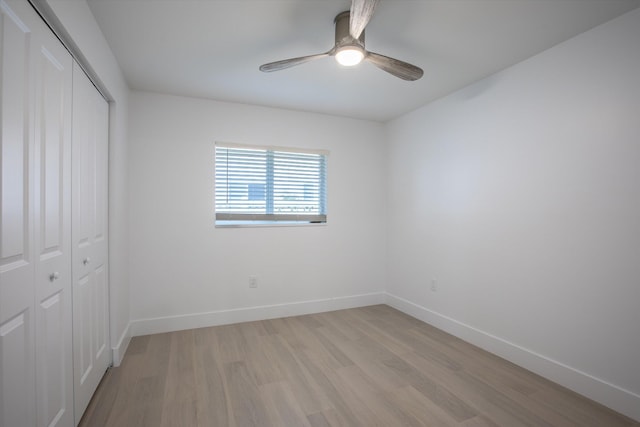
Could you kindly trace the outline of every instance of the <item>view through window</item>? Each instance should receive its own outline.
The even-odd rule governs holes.
[[[217,143],[215,150],[215,205],[216,225],[266,224],[271,223],[325,223],[327,219],[326,210],[326,167],[327,151],[294,149],[277,147],[259,147]]]

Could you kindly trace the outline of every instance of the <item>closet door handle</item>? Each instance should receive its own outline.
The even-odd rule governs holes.
[[[49,277],[50,282],[53,282],[59,278],[59,272],[54,272],[50,274]]]
[[[86,258],[82,261],[83,265],[87,266],[91,261],[92,260],[88,257]]]

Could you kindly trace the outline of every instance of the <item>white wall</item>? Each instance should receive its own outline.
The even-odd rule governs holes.
[[[128,187],[127,142],[128,102],[129,90],[120,70],[119,66],[93,16],[85,0],[48,0],[49,5],[82,52],[106,88],[110,97],[109,178],[109,249],[110,323],[111,344],[114,352],[114,362],[117,366],[125,352],[130,338],[129,327],[130,314],[129,301],[128,238]]]
[[[390,262],[388,288],[391,303],[640,420],[640,144],[640,10],[635,10],[491,77],[389,123],[389,238]],[[430,291],[431,278],[438,280],[438,291]]]
[[[382,124],[315,114],[132,91],[130,107],[130,190],[131,303],[134,334],[138,334],[328,309],[383,301],[385,281],[385,213],[384,138]],[[330,151],[328,162],[328,224],[324,226],[250,228],[214,228],[214,141],[326,149]],[[249,274],[258,276],[258,289],[248,289]]]
[[[640,299],[640,127],[638,119],[640,108],[640,11],[635,11],[384,126],[376,123],[272,109],[136,92],[127,111],[128,89],[84,0],[48,0],[113,96],[110,149],[111,305],[113,346],[120,349],[128,336],[130,282],[134,334],[377,302],[386,285],[389,303],[504,356],[629,415],[640,418],[640,345],[638,303]],[[329,149],[329,226],[289,228],[217,229],[213,227],[213,144],[215,140]],[[248,275],[258,275],[259,288],[248,289]],[[130,124],[131,153],[127,152],[127,120]],[[429,291],[431,278],[438,280],[438,292]],[[389,184],[379,171],[389,167]],[[385,201],[395,208],[385,215]],[[375,191],[384,189],[386,200]]]

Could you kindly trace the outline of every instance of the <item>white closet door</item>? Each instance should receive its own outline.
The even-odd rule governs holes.
[[[33,164],[33,156],[30,131],[31,125],[30,109],[31,73],[29,57],[31,49],[31,27],[17,15],[24,15],[24,11],[14,6],[25,6],[11,2],[11,9],[5,1],[0,0],[0,91],[1,99],[0,114],[1,176],[0,217],[0,426],[35,426],[35,377],[33,368],[35,361],[34,325],[35,320],[33,279],[35,268],[33,253],[32,181],[30,175]]]
[[[71,288],[71,168],[71,93],[72,59],[25,0],[0,0],[1,107],[0,114],[2,157],[2,187],[0,209],[0,383],[0,426],[73,426]]]
[[[72,201],[73,223],[72,227],[73,311],[74,385],[76,422],[78,422],[103,375],[111,362],[108,331],[107,224],[108,194],[107,190],[108,140],[108,105],[79,67],[75,64],[73,76],[73,100]]]
[[[74,419],[73,400],[71,258],[71,147],[72,58],[53,34],[42,24],[32,63],[35,71],[34,183],[35,287],[36,295],[35,310],[37,426],[73,426]]]

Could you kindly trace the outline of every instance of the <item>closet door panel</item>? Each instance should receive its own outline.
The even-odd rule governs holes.
[[[93,286],[90,282],[91,277],[87,274],[77,280],[74,286],[74,330],[75,366],[74,370],[77,376],[76,383],[82,387],[93,370],[93,359],[91,355],[93,346],[92,340],[93,336],[91,332],[94,328],[92,316],[93,310],[93,294],[92,290]]]
[[[25,4],[0,0],[0,147],[1,151],[0,232],[0,426],[35,426],[35,378],[33,366],[35,359],[34,320],[34,291],[33,280],[35,269],[33,254],[32,182],[30,176],[33,162],[30,106],[32,89],[30,85],[32,73],[30,58],[32,36],[29,22],[24,22]]]
[[[68,352],[61,343],[66,341],[66,329],[65,324],[69,305],[64,303],[64,292],[57,292],[40,302],[37,307],[38,313],[38,322],[36,328],[36,334],[40,336],[41,341],[38,342],[38,362],[36,378],[38,397],[38,426],[54,426],[71,425],[73,413],[72,408],[69,404],[72,394],[67,392],[66,388],[71,383],[67,377],[70,370],[66,367]]]
[[[42,30],[33,61],[36,76],[35,85],[35,196],[36,271],[36,341],[37,345],[36,382],[38,409],[38,426],[72,426],[74,418],[73,407],[71,272],[71,144],[72,60],[69,54],[49,31]]]
[[[93,90],[93,97],[95,124],[96,153],[95,166],[95,219],[94,226],[93,253],[96,261],[93,265],[93,272],[95,276],[95,285],[96,289],[95,296],[95,342],[94,355],[101,367],[103,373],[111,362],[111,356],[109,352],[109,325],[108,302],[108,219],[108,139],[109,131],[108,127],[109,117],[108,104],[97,90]]]
[[[28,61],[31,42],[30,31],[5,3],[0,2],[0,9],[1,75],[2,108],[0,109],[2,129],[0,142],[2,147],[2,184],[1,201],[2,205],[1,240],[1,265],[4,271],[11,267],[16,268],[23,262],[28,262],[27,257],[29,250],[30,221],[28,216],[29,210],[29,134],[27,130],[29,123],[29,73]],[[7,266],[15,263],[19,265]]]
[[[97,368],[92,354],[95,346],[93,332],[96,327],[94,323],[95,301],[95,278],[91,271],[90,265],[93,257],[92,248],[93,233],[92,226],[95,210],[95,188],[95,143],[92,105],[88,101],[92,87],[83,74],[77,68],[74,72],[73,95],[74,102],[73,125],[73,146],[72,197],[73,220],[72,231],[73,257],[72,261],[73,275],[74,392],[76,419],[81,417],[93,391],[91,385]]]
[[[108,307],[105,303],[108,299],[107,273],[106,264],[101,264],[95,271],[95,321],[95,343],[94,352],[96,360],[104,360],[105,356],[109,359],[108,350],[109,331],[108,328]],[[110,358],[105,366],[102,367],[106,368],[110,362]]]
[[[33,327],[30,310],[24,310],[0,325],[0,368],[2,372],[2,382],[0,414],[0,426],[30,426],[35,424],[33,415],[35,403],[33,380],[34,381],[32,365],[34,344],[32,339]]]
[[[74,105],[73,136],[72,210],[73,214],[72,238],[74,362],[75,416],[79,419],[111,361],[109,349],[108,316],[107,219],[108,105],[79,68],[75,65],[73,77],[73,100]]]

